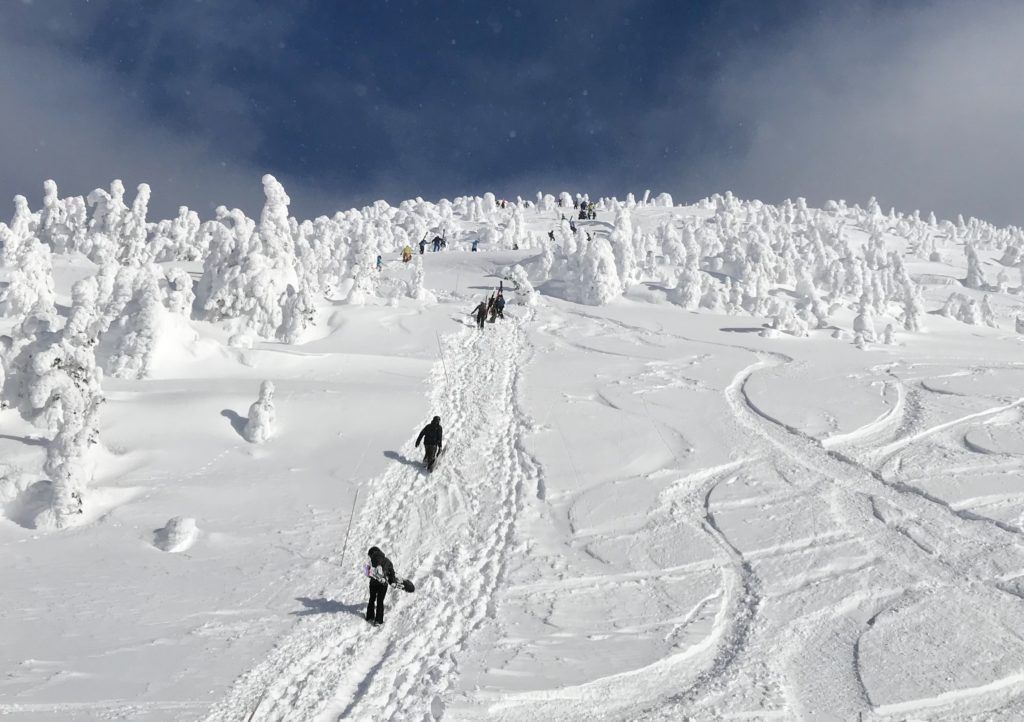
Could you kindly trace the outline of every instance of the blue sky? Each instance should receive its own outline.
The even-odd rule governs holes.
[[[1024,14],[1011,3],[863,2],[527,2],[508,4],[469,2],[138,2],[39,0],[8,3],[0,36],[0,158],[0,198],[23,192],[37,207],[43,179],[53,177],[65,192],[83,193],[116,177],[154,187],[153,211],[166,216],[183,202],[207,214],[220,202],[257,212],[262,172],[278,174],[289,190],[296,214],[310,216],[386,198],[393,202],[418,195],[433,199],[490,190],[508,197],[569,189],[604,194],[666,190],[682,201],[725,190],[770,201],[802,195],[817,203],[839,197],[862,202],[874,193],[885,204],[1024,224],[1018,190],[1024,177],[1024,143],[1017,136],[1024,114],[1019,43]]]

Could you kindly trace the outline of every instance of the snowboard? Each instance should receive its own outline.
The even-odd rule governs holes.
[[[365,569],[366,576],[376,581],[396,588],[408,593],[415,592],[415,585],[411,580],[402,578],[396,575],[396,581],[394,585],[390,585],[385,577],[380,575],[371,567],[367,566]]]

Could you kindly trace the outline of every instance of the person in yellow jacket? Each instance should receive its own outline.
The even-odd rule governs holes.
[[[406,263],[410,261],[412,257],[412,250],[410,246],[406,245],[402,250],[402,261]]]

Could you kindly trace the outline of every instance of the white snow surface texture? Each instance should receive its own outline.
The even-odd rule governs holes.
[[[19,195],[10,224],[0,224],[0,576],[0,717],[21,720],[339,720],[1021,719],[1024,715],[1024,351],[1021,275],[1024,233],[973,219],[949,221],[839,202],[814,210],[799,199],[776,207],[719,195],[682,207],[666,195],[595,200],[596,219],[580,219],[569,193],[502,202],[492,196],[375,205],[305,222],[289,217],[285,189],[266,176],[267,205],[259,220],[222,208],[206,221],[184,207],[175,220],[147,220],[148,186],[128,205],[121,182],[82,198],[63,199],[48,181],[41,211]],[[367,548],[380,546],[417,591],[388,591],[383,627],[365,623]],[[412,442],[434,414],[441,416],[447,450],[430,475]],[[478,330],[469,312],[502,283],[506,316]]]

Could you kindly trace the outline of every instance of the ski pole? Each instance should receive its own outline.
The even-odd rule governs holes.
[[[359,489],[357,486],[350,513],[350,517],[345,539],[343,546],[343,551],[338,565],[343,568],[343,562],[346,554],[348,542],[354,516],[354,510],[359,493]]]
[[[438,344],[440,360],[441,360],[444,371],[449,388],[452,388],[445,361],[443,351],[438,333],[435,331],[435,336]]]

